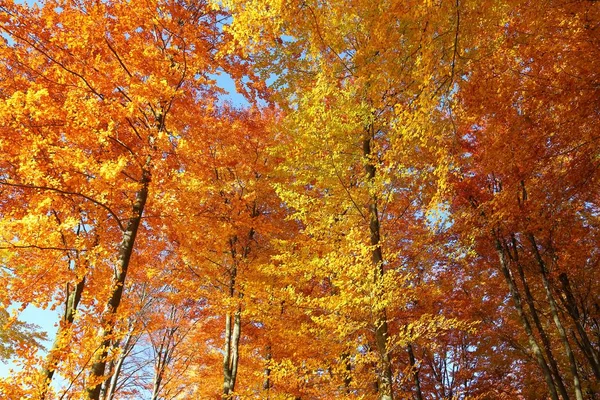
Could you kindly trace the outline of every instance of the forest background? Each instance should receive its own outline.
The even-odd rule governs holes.
[[[208,398],[332,399],[595,399],[600,393],[599,205],[600,5],[594,1],[363,1],[230,0],[221,2],[174,0],[52,0],[31,4],[4,0],[0,5],[0,278],[0,356],[19,366],[0,381],[2,398],[169,399]],[[27,306],[56,312],[56,338],[42,350],[43,332],[21,320]],[[228,103],[221,79],[231,79],[245,103]]]

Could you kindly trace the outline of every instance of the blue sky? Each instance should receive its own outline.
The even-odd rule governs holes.
[[[48,340],[43,344],[48,349],[51,345],[57,330],[57,323],[59,319],[59,310],[50,311],[41,309],[30,305],[18,316],[20,320],[28,323],[32,323],[38,325],[41,331],[46,332],[48,336]],[[18,369],[16,365],[9,361],[6,363],[0,362],[0,378],[10,376],[10,369]]]

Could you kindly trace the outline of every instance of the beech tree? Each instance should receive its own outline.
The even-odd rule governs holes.
[[[318,355],[314,368],[327,370],[337,393],[372,395],[374,391],[380,399],[392,399],[395,391],[400,395],[403,367],[397,354],[401,348],[412,349],[411,342],[420,337],[432,337],[437,332],[457,327],[463,323],[446,317],[409,312],[417,301],[416,292],[428,285],[416,279],[421,266],[418,249],[427,246],[427,209],[435,206],[435,179],[436,137],[443,134],[444,123],[436,109],[451,83],[447,78],[453,66],[452,53],[445,52],[446,40],[435,41],[437,32],[456,28],[457,22],[447,14],[448,10],[423,3],[403,6],[398,3],[387,4],[377,9],[363,2],[321,4],[308,2],[263,6],[263,2],[231,2],[236,20],[230,30],[243,46],[250,46],[256,53],[257,67],[264,75],[277,74],[275,98],[289,116],[281,126],[286,138],[277,151],[288,156],[280,171],[287,177],[285,184],[278,185],[278,193],[302,226],[303,238],[310,250],[292,251],[280,256],[283,264],[297,273],[301,279],[287,287],[289,301],[307,310],[307,329],[333,351]],[[319,387],[328,379],[314,371]],[[387,46],[392,42],[403,43],[402,48]],[[324,355],[329,360],[322,366]]]
[[[475,241],[476,251],[486,255],[504,277],[525,338],[523,345],[537,365],[551,398],[590,398],[597,390],[598,377],[596,368],[597,346],[590,339],[597,327],[593,321],[597,279],[587,279],[597,264],[596,227],[597,191],[592,187],[597,178],[596,142],[597,130],[588,118],[596,112],[593,104],[598,94],[593,84],[598,78],[589,66],[595,65],[597,34],[589,23],[598,13],[597,7],[587,3],[565,4],[551,2],[541,7],[522,7],[513,3],[511,18],[495,34],[502,41],[493,43],[488,37],[480,42],[489,57],[485,62],[471,62],[470,75],[464,79],[456,111],[462,152],[454,174],[459,195],[452,212],[463,235]],[[531,390],[529,397],[543,396]],[[574,16],[566,22],[565,15]]]
[[[0,356],[10,356],[22,369],[0,381],[0,398],[166,399],[201,398],[381,399],[515,398],[592,399],[600,393],[599,208],[598,188],[599,5],[593,1],[526,3],[514,1],[316,1],[230,0],[223,2],[173,0],[92,2],[85,0],[49,0],[31,4],[6,0],[0,7],[0,263]],[[40,350],[41,335],[19,321],[19,313],[29,305],[58,312],[54,342],[47,351]],[[248,104],[231,104],[220,84],[222,78],[231,79]]]
[[[216,99],[209,75],[221,64],[213,57],[220,41],[218,22],[221,14],[204,3],[159,2],[153,3],[85,3],[66,1],[52,1],[33,7],[8,3],[2,6],[3,56],[7,64],[2,89],[2,184],[7,218],[3,219],[4,246],[13,249],[12,259],[29,259],[21,270],[11,269],[5,275],[9,283],[3,295],[6,300],[43,305],[54,302],[55,295],[64,298],[66,310],[54,350],[50,350],[47,370],[36,385],[43,396],[69,337],[63,330],[70,330],[80,302],[84,302],[78,352],[83,363],[79,368],[90,370],[74,374],[76,378],[87,375],[84,385],[89,399],[97,399],[103,382],[111,344],[121,334],[116,328],[128,312],[120,310],[128,275],[140,277],[149,271],[139,269],[135,254],[160,255],[160,244],[154,242],[152,250],[135,246],[137,235],[153,235],[164,216],[163,192],[152,187],[177,178],[179,166],[175,157],[179,141],[188,133],[192,108],[209,116]],[[48,271],[55,270],[50,279],[44,278]],[[194,124],[201,120],[196,110]],[[145,214],[156,217],[143,220]]]

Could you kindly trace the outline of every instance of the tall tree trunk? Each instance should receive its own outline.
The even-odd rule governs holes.
[[[223,399],[228,399],[235,390],[235,384],[237,376],[237,371],[239,355],[239,342],[241,330],[241,308],[239,308],[233,313],[233,317],[229,312],[226,316],[225,347],[225,351],[223,363],[224,376],[223,395]]]
[[[509,287],[512,299],[525,331],[527,336],[530,348],[534,355],[543,374],[550,395],[553,400],[559,400],[554,381],[550,370],[544,358],[541,350],[535,338],[530,322],[526,315],[522,305],[522,301],[515,281],[509,268],[506,252],[501,242],[496,233],[494,233],[494,239],[500,263],[501,270]]]
[[[69,284],[67,284],[67,297],[65,305],[65,314],[59,326],[57,334],[49,353],[46,362],[46,366],[42,372],[44,379],[43,386],[40,395],[40,400],[45,399],[56,369],[61,358],[60,353],[64,351],[69,341],[68,337],[71,333],[71,329],[75,316],[85,285],[85,278],[82,278],[75,287],[75,290],[69,291]]]
[[[552,294],[550,285],[547,274],[547,269],[544,261],[539,251],[534,235],[529,232],[528,236],[534,256],[539,266],[543,284],[550,307],[552,317],[556,326],[568,357],[571,370],[576,398],[578,400],[583,400],[583,395],[581,389],[579,374],[578,374],[576,361],[567,337],[565,330],[559,317],[556,303]]]
[[[163,387],[163,382],[167,366],[172,362],[172,355],[175,349],[175,340],[174,336],[178,329],[178,326],[166,328],[162,337],[159,347],[156,351],[155,370],[155,374],[153,384],[153,391],[151,397],[152,400],[157,400]],[[173,321],[175,317],[176,309],[173,305],[170,315],[170,320]]]
[[[266,349],[266,353],[265,360],[266,366],[264,372],[265,379],[264,380],[263,386],[263,390],[266,391],[266,397],[268,400],[270,396],[270,392],[271,384],[270,377],[271,373],[270,362],[272,358],[271,346],[267,345]]]
[[[420,382],[419,374],[419,370],[416,366],[416,363],[412,344],[410,342],[407,347],[411,369],[415,386],[415,395],[417,400],[423,400]]]
[[[104,400],[114,400],[117,390],[118,381],[120,376],[123,364],[125,360],[131,351],[136,341],[133,341],[133,326],[129,332],[122,347],[121,353],[119,357],[116,361],[111,361],[112,365],[112,371],[109,367],[110,380],[106,382],[106,385],[104,389]]]
[[[377,375],[378,381],[378,394],[380,400],[393,400],[392,366],[389,353],[387,347],[388,336],[389,338],[386,310],[382,309],[376,317],[375,326],[375,339],[379,358]],[[378,199],[376,193],[371,193],[368,207],[370,239],[370,245],[373,246],[372,254],[372,264],[374,268],[374,276],[375,282],[379,281],[384,275],[383,262],[383,256],[380,237],[380,224],[378,212]],[[374,183],[376,174],[376,166],[374,160],[374,154],[372,154],[372,125],[368,130],[367,135],[363,140],[363,155],[365,158],[365,169],[369,186]]]
[[[525,275],[523,267],[520,261],[515,237],[513,234],[512,241],[513,254],[512,254],[511,258],[516,266],[525,295],[526,302],[528,306],[531,317],[542,341],[547,359],[558,391],[565,400],[569,399],[568,393],[565,386],[555,358],[551,349],[551,343],[540,320],[535,304],[535,300],[531,291]]]
[[[225,348],[223,364],[224,377],[223,390],[223,399],[228,399],[234,391],[237,377],[239,358],[239,342],[241,334],[241,305],[239,305],[233,316],[228,312],[226,316]],[[232,260],[232,267],[230,271],[229,297],[233,299],[236,295],[240,300],[243,296],[243,292],[236,290],[236,282],[238,271],[239,262],[236,247],[238,241],[238,237],[234,235],[229,241]],[[250,244],[254,237],[255,233],[254,228],[250,228],[247,235],[248,243],[242,247],[239,256],[242,260],[246,260],[250,254],[251,248]],[[256,218],[261,214],[258,210],[256,201],[254,201],[250,215],[251,218]]]
[[[597,380],[600,381],[600,358],[593,346],[584,328],[581,323],[580,317],[581,317],[577,303],[571,289],[568,277],[564,272],[559,277],[564,295],[565,295],[565,307],[572,319],[578,333],[581,339],[580,346],[588,361]]]
[[[88,378],[89,385],[86,391],[86,396],[88,400],[99,400],[101,385],[104,376],[106,365],[106,360],[114,331],[115,317],[121,301],[130,260],[133,250],[135,241],[148,195],[148,187],[150,180],[150,174],[148,170],[144,169],[141,181],[142,185],[141,189],[137,192],[136,199],[132,211],[132,215],[124,231],[121,243],[119,247],[119,258],[117,264],[117,269],[110,298],[105,308],[101,321],[102,325],[100,333],[101,342],[99,349],[94,357]]]
[[[225,348],[223,362],[224,381],[223,384],[223,399],[229,399],[234,391],[237,375],[237,371],[239,356],[239,340],[241,332],[241,305],[237,309],[232,315],[229,311],[226,316],[225,339]],[[236,292],[236,281],[238,270],[238,265],[236,245],[239,239],[235,236],[229,239],[232,266],[229,272],[229,297],[233,299]],[[248,246],[245,246],[241,255],[244,259],[249,251]],[[249,237],[252,238],[253,230],[250,230]]]

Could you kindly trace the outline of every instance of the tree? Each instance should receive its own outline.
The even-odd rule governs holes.
[[[23,269],[8,275],[8,291],[3,294],[11,301],[51,303],[62,287],[82,298],[82,321],[98,328],[80,330],[78,355],[83,363],[78,368],[90,368],[85,384],[89,399],[98,399],[111,345],[121,333],[115,329],[128,312],[120,309],[128,275],[142,276],[138,253],[159,254],[161,250],[153,246],[152,250],[135,245],[138,236],[152,235],[159,228],[164,215],[165,193],[156,186],[177,178],[179,171],[176,154],[179,142],[186,138],[191,124],[198,125],[204,116],[210,116],[217,96],[208,76],[220,65],[214,56],[220,40],[218,22],[222,15],[204,3],[165,2],[145,3],[120,2],[91,4],[68,1],[49,1],[38,7],[7,3],[2,6],[3,56],[6,61],[7,79],[2,80],[2,162],[3,212],[10,217],[3,219],[3,241],[14,257],[29,257]],[[48,363],[49,371],[55,370],[64,346],[61,334]],[[78,301],[68,301],[64,327],[68,330],[74,318]],[[37,390],[45,392],[51,373],[46,373]],[[50,269],[58,269],[51,279],[45,276]],[[55,260],[62,260],[62,268],[54,268]],[[75,41],[72,34],[75,30],[81,33]]]
[[[205,127],[210,140],[186,143],[186,153],[181,159],[186,172],[182,178],[182,184],[186,186],[187,196],[178,196],[177,210],[187,210],[189,217],[173,227],[172,238],[177,242],[186,267],[182,275],[187,283],[179,289],[192,299],[203,299],[207,310],[221,325],[205,327],[212,335],[210,343],[195,343],[207,353],[214,353],[215,347],[220,349],[222,375],[210,374],[210,384],[205,379],[199,396],[214,396],[218,386],[223,398],[231,398],[237,393],[252,392],[255,388],[254,377],[249,372],[254,364],[250,359],[240,365],[240,355],[250,353],[244,348],[253,348],[260,332],[253,336],[245,333],[247,325],[264,325],[265,312],[255,304],[265,298],[267,291],[264,285],[268,271],[264,268],[274,251],[270,242],[274,238],[292,234],[293,230],[283,232],[286,225],[282,217],[285,212],[279,205],[279,201],[269,181],[275,161],[268,151],[274,140],[266,123],[276,116],[267,107],[261,112],[256,109],[237,111],[225,105],[212,125]],[[218,346],[214,340],[223,340]],[[212,359],[217,355],[206,355]]]
[[[426,3],[387,3],[378,8],[364,2],[330,3],[301,2],[288,4],[232,1],[234,23],[230,30],[241,45],[251,49],[263,76],[277,75],[275,99],[288,115],[281,128],[285,135],[278,152],[287,156],[281,170],[286,182],[278,187],[279,194],[302,228],[306,250],[297,250],[289,243],[287,255],[281,257],[285,272],[294,271],[298,277],[289,287],[286,302],[304,308],[309,321],[301,325],[332,352],[318,354],[313,366],[303,359],[320,387],[329,375],[336,393],[372,395],[374,390],[380,399],[391,399],[395,391],[400,395],[399,372],[403,369],[397,354],[399,348],[411,348],[411,341],[457,325],[444,317],[406,312],[411,308],[421,284],[415,277],[419,268],[418,249],[427,243],[428,228],[426,209],[435,207],[437,143],[448,123],[438,109],[452,83],[457,43],[452,35],[441,38],[440,32],[458,30],[455,6],[446,4],[439,7]],[[447,46],[454,46],[454,54],[447,51]],[[334,343],[348,343],[346,348]]]
[[[597,62],[596,34],[588,23],[598,11],[596,6],[585,3],[562,4],[551,2],[543,6],[523,7],[512,3],[512,11],[505,24],[478,44],[486,56],[486,62],[471,61],[470,74],[464,78],[456,105],[456,114],[461,146],[455,157],[456,169],[453,173],[458,193],[452,212],[462,236],[475,243],[476,251],[486,255],[504,276],[529,349],[541,372],[551,399],[592,397],[597,388],[596,360],[597,348],[589,338],[594,335],[593,306],[587,294],[597,292],[597,279],[583,279],[577,290],[582,290],[577,296],[569,286],[570,282],[588,276],[597,263],[596,224],[597,195],[591,185],[597,180],[596,129],[588,119],[597,112],[593,104],[598,95],[593,83],[598,79],[593,67]],[[564,15],[574,16],[567,24]],[[589,310],[580,314],[579,308]]]
[[[36,336],[13,316],[0,334],[0,349],[11,348],[24,370],[0,382],[0,392],[7,398],[83,397],[88,399],[167,398],[415,398],[524,398],[589,399],[600,393],[600,345],[598,260],[598,62],[600,10],[595,2],[437,1],[261,1],[191,2],[175,0],[97,2],[52,0],[32,5],[4,2],[0,7],[0,186],[1,310],[30,305],[61,311],[56,340],[47,354],[37,354]],[[250,105],[237,107],[226,102],[217,81],[231,77]],[[49,384],[59,374],[65,387]]]

